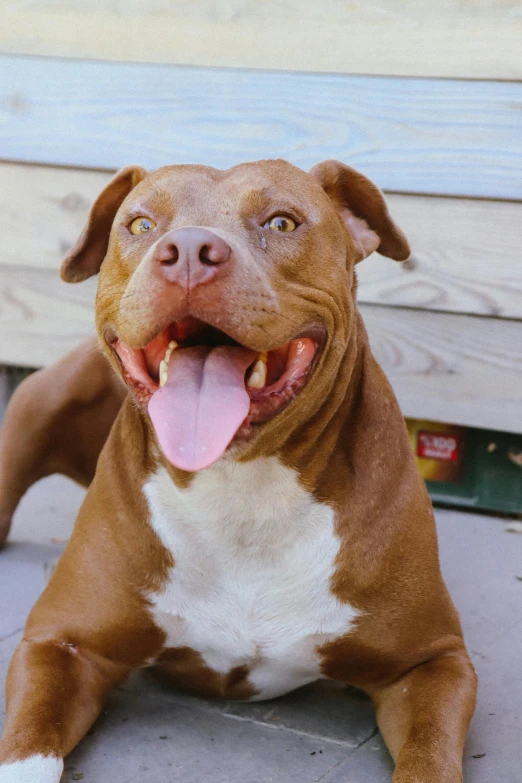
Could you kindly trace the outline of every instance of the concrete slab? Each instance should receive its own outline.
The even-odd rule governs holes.
[[[0,643],[0,690],[2,694],[0,698],[0,715],[5,715],[5,705],[3,695],[3,691],[5,679],[10,661],[17,646],[22,637],[22,631],[16,631],[16,632],[4,638]],[[0,725],[4,725],[2,724],[3,717],[0,721]]]
[[[250,703],[209,701],[204,702],[200,699],[168,689],[157,683],[148,673],[141,673],[130,680],[121,688],[134,694],[145,693],[154,697],[190,708],[200,709],[203,702],[206,710],[217,711],[232,720],[247,722],[312,738],[316,740],[337,744],[348,749],[356,749],[375,734],[376,726],[374,710],[369,698],[354,689],[346,688],[327,682],[318,682],[302,688],[282,698],[262,702]]]
[[[517,622],[522,622],[522,581],[517,581],[517,576],[522,577],[522,535],[505,531],[509,526],[505,520],[487,516],[438,509],[436,513],[442,571],[453,599],[460,613],[468,646],[471,652],[482,653],[492,642]]]
[[[276,700],[253,703],[231,703],[227,709],[227,714],[246,719],[267,723],[276,723],[282,727],[339,742],[356,749],[375,733],[376,723],[373,705],[367,696],[355,689],[346,688],[330,682],[324,681],[307,686]]]
[[[197,706],[186,706],[142,692],[135,693],[115,692],[107,709],[90,734],[71,755],[67,762],[65,780],[71,779],[73,773],[83,773],[83,783],[112,780],[122,783],[156,783],[160,781],[198,783],[207,779],[217,783],[267,783],[279,781],[283,783],[314,783],[343,761],[351,751],[342,745],[228,716],[215,709],[208,709],[203,701]]]
[[[522,535],[507,532],[507,521],[486,516],[438,510],[436,515],[443,572],[453,598],[460,612],[467,644],[479,678],[478,704],[472,723],[465,754],[465,770],[468,780],[477,783],[496,780],[500,783],[520,783],[522,776],[522,684],[521,670],[522,650],[522,582],[516,577],[522,577]]]
[[[311,783],[390,783],[393,765],[379,735],[374,735],[374,712],[369,700],[356,692],[326,683],[315,684],[274,702],[247,704],[205,702],[166,689],[140,674],[118,690],[90,734],[68,759],[64,781],[82,773],[84,783],[113,779],[125,783],[165,780],[198,783],[207,778],[228,783],[263,783],[273,781]],[[522,582],[515,577],[522,577],[522,535],[506,533],[503,520],[440,509],[437,514],[442,565],[448,585],[457,605],[480,680],[479,701],[465,755],[466,783],[520,783],[522,764],[522,679],[519,672],[522,655]],[[19,637],[19,630],[44,581],[44,564],[53,560],[61,547],[48,544],[53,539],[67,537],[83,493],[70,482],[55,477],[40,483],[31,491],[20,508],[12,533],[17,541],[0,553],[0,648],[0,681],[4,680],[8,662]],[[38,540],[38,545],[17,542],[24,539]]]
[[[14,518],[10,535],[10,541],[28,541],[48,544],[57,542],[62,543],[68,539],[72,530],[77,513],[85,494],[85,490],[72,481],[60,476],[51,476],[40,481],[29,490],[21,501]]]
[[[49,545],[14,542],[10,541],[0,552],[0,640],[10,635],[24,626],[27,615],[33,604],[45,585],[46,577],[53,562],[62,551],[62,547]]]
[[[321,783],[390,783],[393,773],[393,763],[379,733],[364,744],[355,752],[321,779]]]
[[[478,705],[472,724],[466,751],[465,767],[469,781],[500,781],[504,783],[520,783],[522,776],[522,612],[519,611],[519,621],[485,648],[485,652],[473,657],[479,680]]]

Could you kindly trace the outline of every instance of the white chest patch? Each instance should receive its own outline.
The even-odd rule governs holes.
[[[250,670],[249,681],[258,692],[257,699],[273,698],[321,677],[317,646],[347,633],[358,612],[348,604],[340,602],[329,589],[340,542],[334,531],[334,513],[332,508],[315,500],[299,483],[295,472],[281,464],[275,456],[242,464],[223,461],[197,474],[188,488],[179,490],[162,467],[143,487],[149,504],[152,526],[173,557],[175,564],[162,591],[151,596],[155,621],[167,634],[168,647],[187,646],[199,652],[207,665],[217,672],[226,673],[235,667],[246,665]]]

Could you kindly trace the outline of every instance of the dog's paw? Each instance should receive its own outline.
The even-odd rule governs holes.
[[[25,759],[4,764],[0,764],[0,783],[59,783],[63,772],[63,759],[50,756],[45,757],[39,754]]]

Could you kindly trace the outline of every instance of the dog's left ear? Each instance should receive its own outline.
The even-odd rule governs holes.
[[[86,226],[77,241],[64,258],[61,265],[60,274],[64,281],[73,283],[80,282],[98,273],[107,251],[112,224],[119,208],[126,197],[131,191],[148,173],[142,166],[128,166],[121,169],[98,196],[93,205],[89,214]]]
[[[313,167],[310,173],[318,182],[336,206],[342,219],[358,246],[361,260],[375,251],[383,255],[399,261],[405,261],[410,255],[410,247],[406,237],[390,216],[383,194],[378,187],[365,176],[343,163],[333,160],[326,160]]]

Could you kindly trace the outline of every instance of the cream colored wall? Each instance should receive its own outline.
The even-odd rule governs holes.
[[[199,0],[49,0],[3,0],[1,12],[0,51],[16,53],[218,66],[227,66],[391,75],[508,79],[522,78],[522,16],[520,3],[509,0]]]
[[[57,0],[4,0],[1,7],[0,52],[29,55],[343,73],[391,76],[509,80],[522,80],[522,11],[519,3],[506,0],[265,0]],[[375,352],[392,381],[405,415],[522,432],[522,253],[522,207],[519,201],[451,198],[425,190],[424,195],[388,193],[392,213],[409,236],[413,250],[411,263],[401,266],[375,255],[359,267],[360,299]],[[0,165],[0,362],[36,366],[51,363],[93,330],[94,280],[78,286],[64,286],[57,273],[60,258],[82,228],[89,205],[111,175],[103,172],[8,162],[20,159],[33,161],[26,148],[18,158],[15,143]],[[502,151],[503,174],[521,171],[521,147]],[[25,98],[14,90],[8,110],[24,122]],[[502,123],[490,116],[487,143],[493,151]],[[469,144],[476,161],[473,176],[481,173],[480,143]],[[510,122],[521,122],[517,106],[510,107]],[[38,85],[38,61],[34,62],[34,84]],[[500,167],[493,155],[487,165]],[[140,92],[128,98],[139,104]],[[475,100],[471,114],[481,111]],[[420,134],[418,123],[408,130]]]

